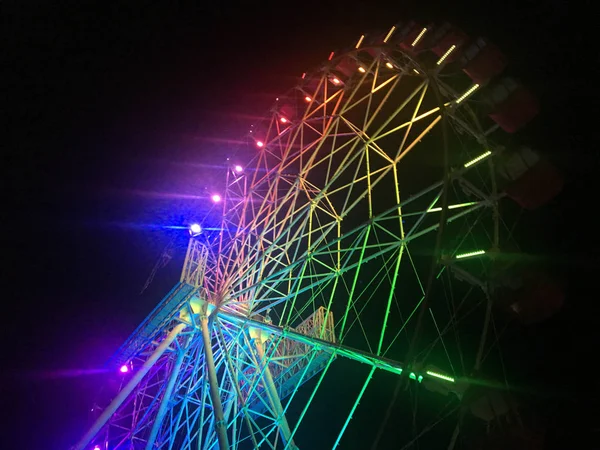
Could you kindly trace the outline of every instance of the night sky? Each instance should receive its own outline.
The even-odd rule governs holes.
[[[524,251],[547,261],[567,283],[567,303],[560,315],[528,331],[528,348],[535,349],[522,380],[544,386],[543,404],[550,424],[548,448],[600,448],[598,428],[597,326],[598,225],[592,214],[597,204],[598,141],[590,136],[597,126],[597,112],[586,111],[584,104],[597,103],[597,53],[580,6],[559,0],[520,2],[395,2],[390,4],[362,2],[239,2],[232,1],[193,6],[193,2],[111,4],[107,2],[2,2],[2,41],[5,78],[0,101],[3,140],[1,229],[2,343],[0,406],[3,416],[0,449],[68,448],[85,429],[87,413],[106,374],[76,374],[99,368],[177,280],[186,227],[209,202],[211,166],[224,164],[256,116],[264,113],[277,94],[295,85],[298,75],[325,60],[330,51],[354,41],[362,33],[374,29],[387,30],[395,21],[413,18],[451,20],[472,35],[484,34],[510,55],[511,68],[540,97],[543,110],[525,136],[562,169],[568,182],[562,194],[541,210],[525,214],[521,223]],[[161,252],[173,238],[177,249],[174,260],[158,273],[146,292],[139,294]]]

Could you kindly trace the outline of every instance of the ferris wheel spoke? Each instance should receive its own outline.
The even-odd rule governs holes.
[[[166,449],[198,450],[262,448],[295,450],[306,439],[298,430],[316,426],[307,420],[308,414],[320,417],[315,399],[332,397],[327,387],[334,359],[342,359],[365,367],[366,377],[348,397],[347,415],[342,417],[331,444],[340,445],[376,372],[401,375],[429,389],[462,395],[467,367],[480,365],[488,358],[499,360],[506,380],[503,356],[498,343],[503,332],[497,325],[486,288],[499,243],[512,240],[513,225],[499,214],[503,195],[500,165],[504,142],[475,102],[480,89],[490,89],[487,83],[473,84],[461,70],[460,43],[448,49],[427,46],[439,37],[426,28],[407,26],[389,31],[382,43],[378,36],[361,37],[355,48],[331,59],[289,92],[279,96],[270,112],[249,132],[248,143],[254,147],[248,163],[226,169],[224,190],[205,215],[200,234],[194,231],[179,286],[145,322],[120,356],[144,368],[175,327],[183,328],[118,408],[105,429],[107,443]],[[408,446],[427,446],[424,435],[442,423],[453,448],[460,429],[446,430],[457,400],[440,407],[438,415],[423,407],[419,389],[410,389],[411,422],[402,438]],[[458,164],[441,179],[435,161],[450,146]],[[436,130],[439,124],[451,124],[443,142],[436,143]],[[426,54],[439,57],[434,71],[422,57]],[[433,241],[443,225],[444,237],[439,245]],[[424,278],[431,278],[433,289],[425,289]],[[476,326],[481,339],[469,339]],[[430,316],[416,321],[416,311]],[[408,352],[411,361],[400,362]]]
[[[377,252],[371,254],[364,259],[365,263],[412,241],[436,230],[440,224],[435,224],[413,233],[409,232],[404,239],[389,243],[380,247],[376,246],[370,248],[379,248]],[[309,255],[302,256],[285,269],[273,272],[265,277],[255,285],[241,290],[236,294],[241,295],[247,290],[253,287],[257,287],[269,283],[277,283],[281,276],[287,273],[296,266],[307,262]],[[345,235],[337,238],[313,251],[309,256],[313,258],[322,255],[326,255],[335,248],[334,245],[343,238],[347,237],[349,233]],[[447,222],[450,223],[456,220],[482,208],[486,204],[480,203],[463,209],[463,211],[448,217]],[[320,281],[316,281],[305,287],[299,292],[304,292],[312,287],[329,280],[337,274],[335,272],[323,275]],[[348,265],[344,265],[340,268],[339,273],[343,273],[356,268],[358,264],[354,263]],[[352,234],[356,234],[362,229],[371,225],[367,224],[352,230]]]

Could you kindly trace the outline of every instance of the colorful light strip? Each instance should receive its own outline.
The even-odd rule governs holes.
[[[491,155],[493,153],[490,151],[486,151],[486,152],[477,157],[470,161],[464,164],[464,167],[467,168],[475,164]]]
[[[451,52],[455,50],[456,46],[454,45],[452,45],[445,53],[437,62],[436,64],[438,65],[442,64],[445,59],[451,54]]]
[[[456,100],[456,104],[458,104],[464,100],[479,88],[479,84],[475,84],[470,88],[461,96]]]
[[[430,371],[426,371],[426,374],[432,377],[438,378],[447,381],[455,383],[455,379],[449,376],[435,372]]]
[[[457,259],[462,259],[485,254],[485,250],[477,250],[479,251],[475,251],[457,255],[454,257]]]

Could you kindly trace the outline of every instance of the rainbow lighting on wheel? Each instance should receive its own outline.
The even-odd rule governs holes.
[[[180,245],[181,272],[172,279],[174,286],[150,303],[139,303],[149,314],[109,361],[112,375],[129,372],[108,386],[102,412],[73,448],[92,450],[95,442],[105,442],[105,448],[250,449],[374,448],[393,441],[395,448],[489,448],[541,448],[532,437],[537,421],[533,414],[515,415],[528,407],[518,389],[508,390],[511,370],[504,357],[525,347],[531,333],[525,328],[559,314],[565,296],[561,285],[530,257],[525,268],[515,236],[523,208],[531,215],[544,208],[562,191],[563,177],[541,148],[519,146],[519,134],[538,119],[539,102],[522,82],[506,75],[511,60],[489,41],[451,24],[401,21],[380,32],[357,31],[356,38],[315,67],[297,76],[287,91],[279,93],[238,143],[224,150],[232,159],[211,172],[208,195],[198,197],[186,245]],[[523,361],[518,369],[527,372],[535,361]]]

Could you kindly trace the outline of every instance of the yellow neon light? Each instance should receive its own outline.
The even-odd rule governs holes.
[[[456,100],[456,104],[458,104],[464,100],[468,97],[479,88],[479,84],[475,84],[470,88],[461,96]]]
[[[450,205],[449,204],[448,209],[456,209],[473,205],[477,204],[477,202],[468,202],[466,203],[456,204]],[[428,210],[427,212],[437,212],[442,211],[442,207],[436,207]]]
[[[365,73],[366,72],[366,68],[365,70],[362,66],[359,66],[358,71],[362,73]]]
[[[359,48],[362,43],[363,40],[365,36],[363,33],[360,38],[355,47],[357,49]]]
[[[427,28],[423,28],[423,29],[415,39],[412,43],[411,46],[416,46],[418,42],[422,39],[423,35],[427,32]]]
[[[384,43],[388,43],[387,42],[394,32],[395,32],[396,28],[395,26],[391,26],[393,27],[391,28],[386,36],[383,41]]]
[[[464,167],[467,168],[486,158],[492,154],[492,152],[490,151],[486,151],[486,152],[470,161],[464,164]]]
[[[394,69],[393,63],[392,65],[390,62],[386,62],[386,64],[385,64],[387,68],[392,69]]]
[[[455,45],[452,45],[445,53],[437,62],[436,64],[438,65],[442,64],[445,59],[449,56],[456,47]]]

